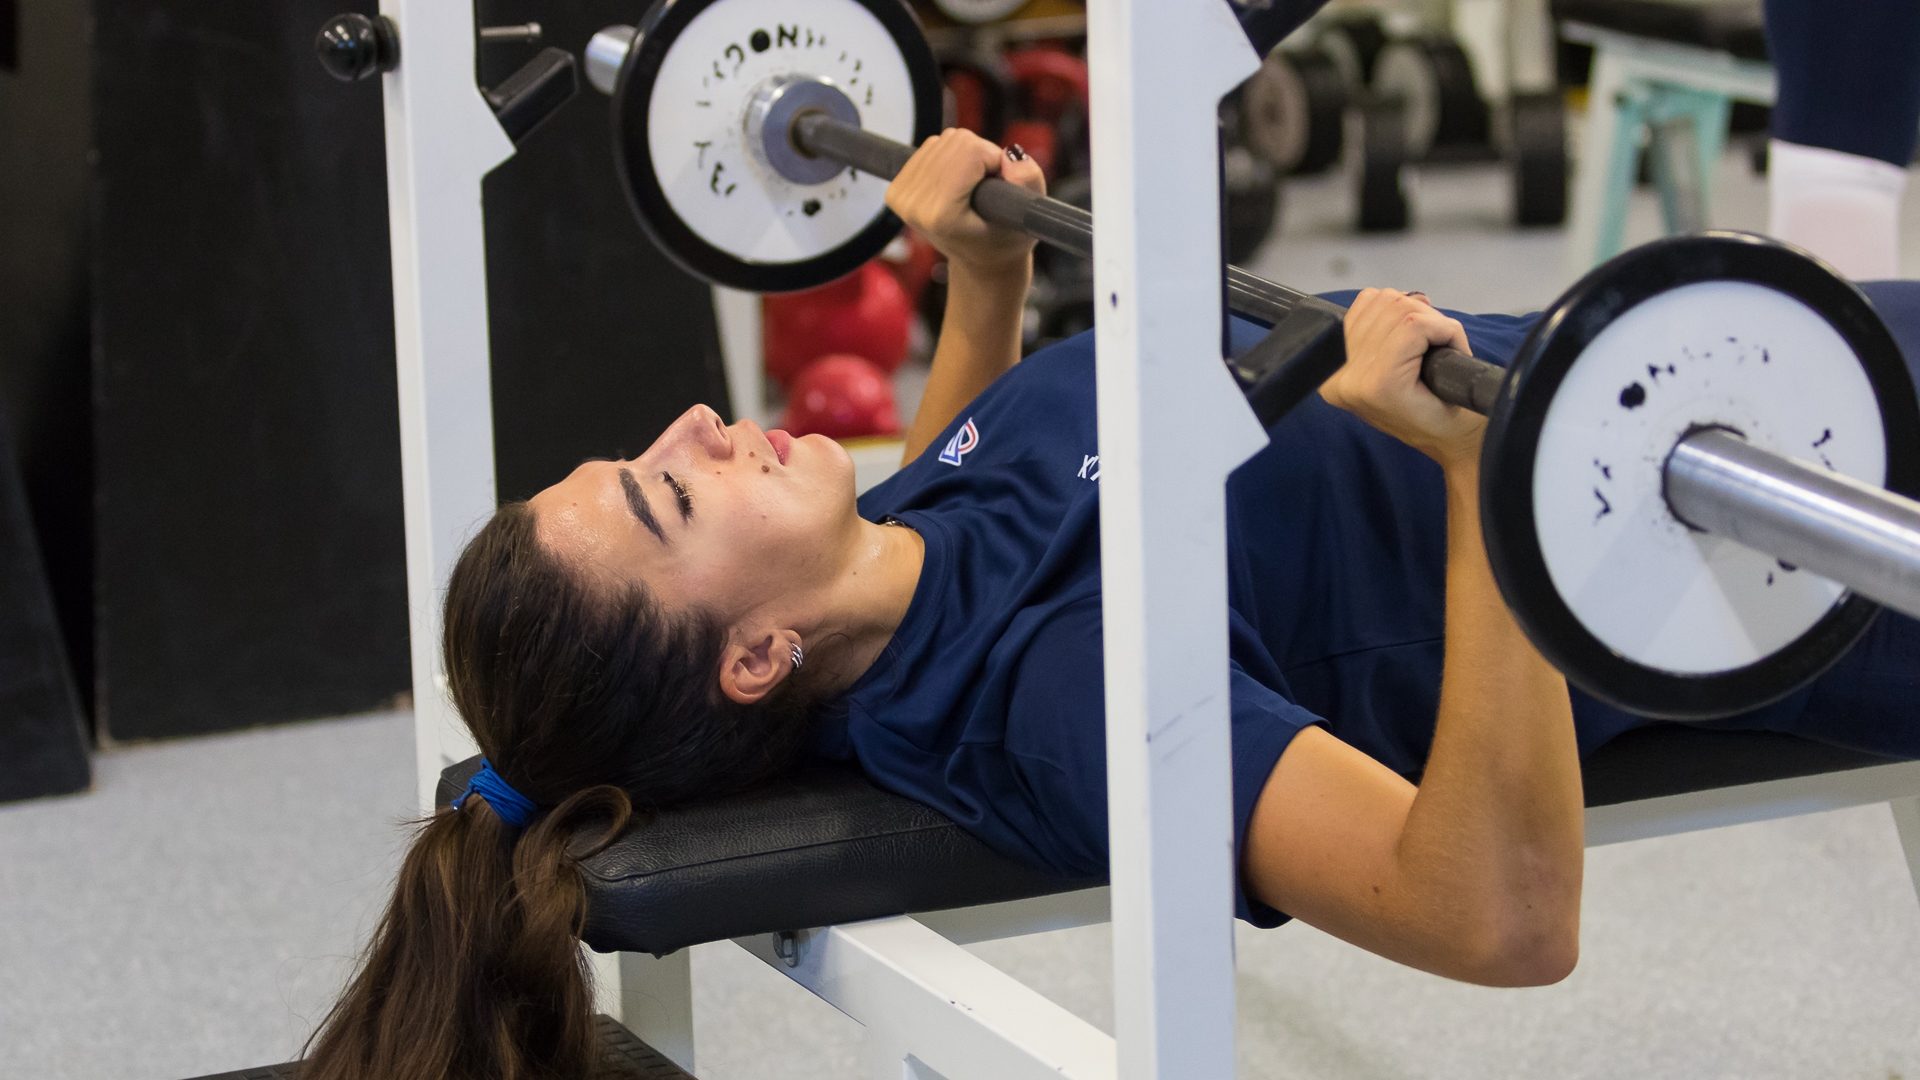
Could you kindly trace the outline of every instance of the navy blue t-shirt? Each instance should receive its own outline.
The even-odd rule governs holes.
[[[1108,868],[1096,417],[1092,336],[1083,335],[1033,354],[973,400],[919,458],[859,499],[860,513],[871,521],[896,517],[923,535],[926,559],[909,608],[887,651],[823,718],[820,749],[827,757],[854,758],[879,785],[938,809],[1004,854],[1063,873],[1104,876]],[[1438,467],[1427,458],[1315,396],[1269,430],[1269,444],[1228,478],[1229,643],[1235,846],[1240,852],[1255,802],[1282,752],[1299,729],[1316,723],[1405,776],[1416,776],[1426,757],[1437,712],[1444,622],[1445,494]],[[1449,313],[1462,320],[1476,355],[1504,364],[1530,328],[1534,317]],[[1642,721],[1575,692],[1582,752]],[[1256,925],[1273,926],[1286,918],[1240,887],[1237,913]],[[1234,351],[1250,348],[1264,330],[1237,320],[1230,329]]]

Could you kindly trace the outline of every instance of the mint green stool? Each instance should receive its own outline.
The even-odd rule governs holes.
[[[1643,147],[1648,152],[1668,234],[1698,230],[1709,224],[1709,195],[1713,175],[1724,150],[1732,102],[1773,103],[1774,73],[1769,62],[1736,57],[1727,52],[1570,22],[1561,28],[1563,36],[1595,47],[1585,134],[1581,141],[1569,226],[1567,270],[1577,274],[1623,250],[1627,209]]]

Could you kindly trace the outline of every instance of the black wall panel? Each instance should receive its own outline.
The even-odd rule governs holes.
[[[87,5],[66,0],[0,0],[0,415],[0,425],[11,429],[21,474],[74,679],[84,686],[91,678],[92,588],[92,472],[87,225],[91,119]]]
[[[85,787],[90,778],[85,739],[85,722],[66,662],[17,470],[14,464],[4,415],[0,415],[0,802],[75,791]]]
[[[380,96],[342,91],[316,64],[310,43],[323,18],[343,8],[338,0],[102,0],[96,6],[95,194],[98,480],[98,702],[105,730],[118,739],[180,734],[374,708],[407,685],[404,575]]]
[[[581,80],[581,93],[520,145],[516,157],[489,176],[485,188],[499,489],[503,498],[523,498],[558,480],[586,456],[638,454],[675,417],[699,402],[729,414],[708,287],[679,272],[645,237],[628,206],[613,163],[608,101]],[[633,3],[562,5],[481,0],[477,13],[485,26],[540,22],[548,45],[579,56],[593,33],[611,23],[631,23],[641,10]],[[532,46],[490,45],[479,54],[483,82],[494,86],[535,53]]]
[[[178,734],[349,711],[377,705],[407,684],[403,563],[380,86],[331,82],[312,57],[311,37],[327,15],[373,4],[278,0],[98,0],[95,116],[98,163],[95,176],[100,700],[107,730],[117,739]],[[586,91],[539,131],[485,185],[498,470],[503,497],[522,497],[557,479],[586,455],[636,451],[694,401],[725,405],[708,292],[657,255],[632,220],[612,171],[605,100]],[[631,19],[627,5],[600,12],[503,9],[481,9],[486,23],[541,21],[552,44],[576,50],[605,22]],[[533,53],[528,46],[493,46],[481,59],[493,82]]]

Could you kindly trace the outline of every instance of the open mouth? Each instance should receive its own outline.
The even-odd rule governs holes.
[[[787,464],[793,442],[792,436],[784,430],[776,429],[766,432],[766,437],[777,459],[783,466]]]

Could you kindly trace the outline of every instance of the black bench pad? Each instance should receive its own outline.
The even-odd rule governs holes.
[[[665,954],[706,941],[1066,892],[1104,882],[1050,876],[1000,856],[942,815],[914,801],[881,791],[852,766],[807,769],[756,792],[720,802],[677,808],[630,832],[586,863],[590,914],[583,938],[595,950]],[[1628,733],[1597,751],[1584,766],[1589,807],[1883,764],[1886,759],[1773,733],[1710,731],[1677,725],[1657,725]],[[479,765],[476,757],[446,768],[438,789],[442,805],[458,794]]]
[[[636,951],[663,955],[691,945],[735,937],[1053,894],[1103,884],[1100,880],[1057,878],[999,855],[937,811],[875,787],[855,766],[813,767],[729,800],[673,808],[636,828],[584,864],[589,890],[589,918],[582,939],[597,951]],[[479,765],[475,758],[447,767],[437,790],[442,805],[458,795]]]
[[[1632,35],[1727,52],[1743,59],[1768,60],[1761,1],[1757,0],[1705,0],[1701,2],[1674,2],[1670,0],[1552,0],[1551,9],[1555,21],[1580,23]]]

